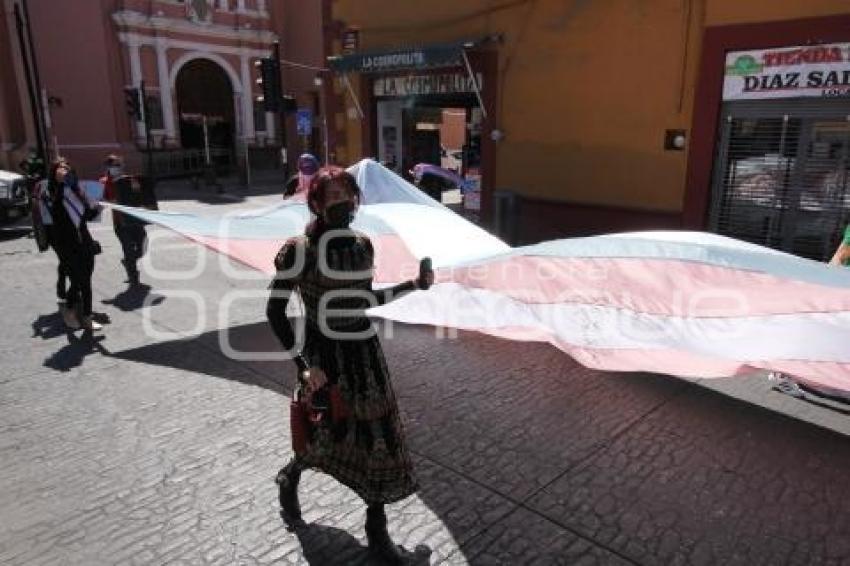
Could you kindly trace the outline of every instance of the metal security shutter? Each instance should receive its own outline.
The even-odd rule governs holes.
[[[829,259],[850,214],[850,100],[784,100],[729,103],[723,107],[720,142],[717,151],[713,181],[710,227],[715,232],[818,260]]]

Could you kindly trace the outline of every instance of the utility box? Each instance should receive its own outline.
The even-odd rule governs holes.
[[[504,189],[494,191],[494,197],[492,219],[493,230],[496,235],[510,245],[514,245],[518,243],[519,229],[519,215],[520,197],[515,191]]]

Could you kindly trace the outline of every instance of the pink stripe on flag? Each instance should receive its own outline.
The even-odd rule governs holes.
[[[275,274],[274,259],[285,240],[254,240],[210,237],[191,234],[184,235],[208,248],[225,255],[237,261],[262,272],[271,275]]]
[[[222,238],[185,234],[189,238],[213,250],[269,275],[274,275],[274,258],[285,240],[270,240]],[[370,238],[375,252],[375,265],[374,282],[381,284],[397,283],[415,278],[418,274],[419,263],[399,237],[394,235],[386,235]]]
[[[730,317],[775,314],[850,311],[850,294],[849,290],[783,279],[762,273],[691,262],[660,259],[626,258],[571,258],[518,256],[504,261],[469,267],[441,270],[437,274],[437,282],[453,282],[469,287],[495,291],[525,303],[540,304],[575,303],[614,307],[651,314],[704,317]]]

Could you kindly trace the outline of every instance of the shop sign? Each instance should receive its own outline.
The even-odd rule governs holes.
[[[374,82],[373,94],[378,97],[399,97],[440,94],[470,93],[475,92],[475,84],[470,76],[466,73],[453,73],[449,74],[438,74],[386,77],[377,78]],[[482,74],[476,74],[476,80],[479,91],[483,86]]]
[[[451,67],[463,64],[463,54],[464,46],[471,42],[458,42],[453,43],[386,51],[366,53],[351,53],[330,57],[328,62],[331,69],[337,72],[349,72],[378,73],[391,71],[443,67]]]
[[[312,133],[313,123],[313,119],[312,110],[308,108],[298,108],[296,114],[296,125],[298,134],[304,136],[310,135]]]
[[[727,54],[723,91],[723,101],[813,97],[850,97],[850,43],[831,44],[777,49],[731,52]]]

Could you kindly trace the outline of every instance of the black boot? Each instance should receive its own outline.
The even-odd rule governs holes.
[[[140,286],[140,275],[138,270],[135,270],[128,272],[128,282],[130,286],[135,287]]]
[[[367,515],[365,528],[370,552],[386,564],[393,565],[400,565],[405,563],[405,558],[399,546],[393,543],[387,531],[387,519],[385,513],[383,504],[374,504],[367,507]]]
[[[297,489],[303,467],[298,460],[293,458],[286,466],[279,471],[276,478],[276,482],[279,486],[279,500],[281,508],[281,515],[290,530],[303,526],[304,522],[301,515],[300,503],[298,497]]]
[[[139,285],[140,281],[138,269],[135,261],[126,259],[120,260],[125,269],[127,276],[127,280],[130,286],[135,286]]]

